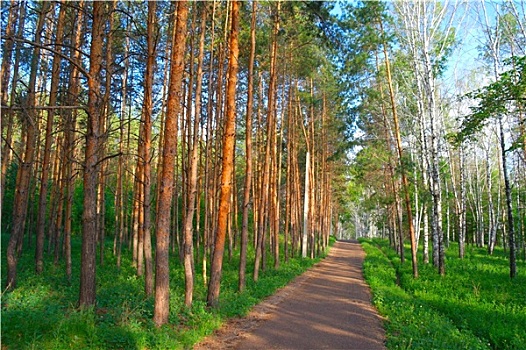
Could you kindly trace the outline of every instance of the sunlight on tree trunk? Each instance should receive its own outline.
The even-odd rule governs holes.
[[[236,105],[236,95],[239,49],[238,45],[239,23],[239,15],[240,1],[233,1],[231,7],[231,26],[229,42],[229,55],[226,110],[225,130],[223,140],[223,153],[221,180],[221,188],[219,206],[217,229],[212,260],[210,281],[208,289],[207,300],[207,305],[217,308],[219,301],[220,284],[221,278],[225,239],[227,227],[227,220],[230,210],[230,203],[232,174],[234,161],[235,131]]]
[[[174,38],[171,57],[169,88],[169,95],[164,130],[163,160],[158,202],[156,253],[155,301],[153,321],[159,327],[167,323],[170,310],[169,260],[170,228],[170,218],[174,187],[174,180],[175,158],[177,150],[177,120],[180,109],[180,104],[182,96],[182,81],[184,69],[184,56],[188,7],[187,1],[178,1],[177,6],[177,12]]]

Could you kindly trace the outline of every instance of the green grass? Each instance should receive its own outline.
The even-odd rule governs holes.
[[[80,311],[76,306],[79,291],[80,257],[80,243],[75,239],[73,247],[73,275],[71,284],[66,280],[64,263],[54,266],[51,256],[46,256],[44,274],[35,276],[32,249],[28,249],[21,257],[18,269],[18,286],[14,291],[2,294],[1,343],[8,349],[178,349],[187,349],[219,327],[228,318],[247,314],[252,307],[316,263],[320,259],[290,259],[288,263],[282,262],[279,270],[268,269],[261,273],[257,284],[252,279],[253,260],[249,260],[247,270],[247,287],[244,293],[237,293],[237,272],[238,260],[236,253],[230,263],[225,255],[219,309],[211,310],[206,307],[206,289],[200,274],[201,266],[197,264],[193,307],[189,309],[184,306],[184,270],[174,255],[171,259],[171,306],[169,324],[157,329],[152,321],[154,302],[153,297],[147,298],[144,293],[144,279],[136,276],[128,252],[123,257],[122,268],[118,270],[110,249],[106,250],[104,266],[97,266],[97,307]],[[2,285],[5,285],[6,266],[2,263]],[[8,236],[2,235],[2,246],[6,249]]]
[[[432,265],[425,265],[420,261],[418,279],[413,279],[410,259],[403,264],[385,240],[361,240],[367,255],[364,265],[364,274],[372,290],[374,304],[386,319],[385,324],[388,349],[526,349],[526,264],[522,261],[518,264],[519,275],[512,281],[509,277],[509,265],[507,256],[502,250],[497,249],[493,256],[489,256],[484,248],[468,247],[465,258],[461,260],[457,257],[458,245],[452,244],[447,251],[446,276],[440,276]],[[408,250],[405,256],[411,256]]]

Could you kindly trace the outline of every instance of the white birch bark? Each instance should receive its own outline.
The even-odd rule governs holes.
[[[421,129],[423,145],[428,145],[428,152],[422,155],[428,163],[429,175],[429,186],[433,207],[432,217],[433,251],[434,262],[441,274],[445,274],[444,257],[444,247],[442,227],[442,198],[440,160],[440,146],[442,135],[441,122],[437,99],[438,95],[436,81],[436,67],[434,63],[443,58],[446,53],[447,40],[442,40],[450,35],[452,28],[452,22],[455,17],[458,2],[451,3],[447,1],[442,4],[437,1],[421,2],[404,2],[394,3],[401,23],[401,32],[399,36],[402,44],[411,55],[415,84],[417,88],[416,95]]]
[[[504,131],[503,116],[499,115],[497,119],[498,136],[500,147],[502,172],[504,183],[506,202],[506,218],[502,221],[507,222],[508,238],[510,260],[510,277],[513,278],[516,276],[516,252],[513,216],[511,188],[507,163]],[[488,13],[484,1],[481,1],[482,8],[486,27],[485,31],[487,42],[487,46],[490,55],[493,70],[494,78],[498,80],[500,67],[500,48],[503,39],[513,42],[513,38],[502,38],[501,35],[499,15],[497,15],[497,20],[493,29],[488,18]],[[498,4],[494,11],[499,14]],[[522,25],[520,28],[523,29]]]

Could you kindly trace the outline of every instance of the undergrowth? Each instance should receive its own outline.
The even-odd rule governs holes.
[[[295,258],[281,264],[278,270],[268,268],[261,273],[257,284],[252,279],[253,260],[247,263],[247,288],[242,294],[237,292],[239,258],[235,254],[231,260],[225,256],[221,286],[220,304],[218,309],[206,308],[206,287],[200,274],[201,266],[197,262],[193,307],[184,307],[184,271],[176,256],[171,257],[171,292],[169,324],[158,329],[153,323],[154,298],[144,296],[144,278],[137,277],[128,254],[124,254],[120,271],[116,266],[116,260],[109,247],[106,251],[104,264],[97,267],[97,305],[93,309],[77,309],[80,268],[80,241],[75,241],[73,245],[73,275],[70,283],[65,276],[65,267],[63,263],[54,265],[47,256],[43,275],[34,274],[34,256],[29,250],[21,256],[18,267],[18,285],[14,291],[2,294],[1,341],[3,349],[105,349],[187,349],[220,326],[227,318],[246,315],[253,306],[285,285],[320,260]],[[5,285],[5,264],[2,264],[2,285]],[[3,247],[7,247],[7,237],[3,236]]]
[[[364,264],[364,275],[373,292],[373,301],[380,313],[384,316],[388,349],[526,349],[526,267],[523,261],[518,263],[519,274],[514,280],[510,280],[508,258],[502,249],[497,249],[491,257],[484,248],[468,247],[464,260],[458,258],[458,245],[452,244],[448,249],[446,259],[446,276],[440,276],[432,265],[419,262],[419,278],[413,279],[410,258],[403,265],[399,257],[386,240],[362,240],[361,243],[367,254]],[[405,256],[410,256],[408,250]]]

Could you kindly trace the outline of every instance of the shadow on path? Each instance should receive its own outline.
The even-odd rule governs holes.
[[[339,241],[332,247],[328,257],[271,297],[254,308],[252,312],[245,318],[237,320],[228,325],[215,336],[197,345],[195,349],[227,348],[236,349],[385,349],[384,343],[385,337],[381,319],[371,304],[371,295],[362,275],[362,266],[365,253],[357,241]]]

